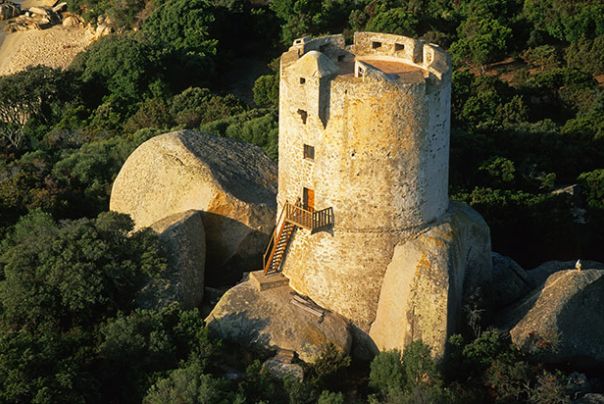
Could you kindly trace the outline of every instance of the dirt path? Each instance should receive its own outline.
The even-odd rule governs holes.
[[[76,55],[94,41],[94,34],[90,31],[80,27],[67,29],[59,25],[45,30],[31,30],[5,34],[4,41],[0,41],[0,75],[8,75],[22,70],[29,66],[42,65],[58,68],[64,68],[68,66]]]

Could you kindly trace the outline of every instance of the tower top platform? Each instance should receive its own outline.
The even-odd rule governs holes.
[[[282,56],[282,67],[286,67],[300,60],[299,64],[308,65],[308,70],[314,69],[315,75],[319,78],[327,76],[340,76],[344,78],[373,76],[391,81],[415,81],[423,78],[441,80],[444,75],[449,73],[451,64],[448,54],[437,45],[426,43],[422,40],[397,35],[366,32],[357,32],[354,36],[354,44],[346,46],[343,35],[332,35],[312,38],[308,37],[296,39],[290,49]]]

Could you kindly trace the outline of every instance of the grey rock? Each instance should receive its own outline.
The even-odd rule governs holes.
[[[576,270],[572,261],[570,269],[557,271],[548,277],[546,281],[516,305],[503,311],[501,321],[504,329],[509,330],[513,343],[524,351],[534,355],[544,363],[569,364],[575,366],[601,366],[604,362],[604,288],[604,269],[591,269],[584,261],[584,270]],[[548,270],[554,269],[553,264]]]
[[[289,377],[297,380],[301,382],[304,377],[304,372],[302,366],[298,365],[299,364],[285,363],[271,358],[264,362],[263,367],[266,370],[272,375],[277,378],[284,379]]]
[[[152,138],[141,145],[130,155],[117,176],[112,189],[110,205],[111,210],[132,215],[136,228],[147,227],[166,216],[192,209],[202,211],[207,244],[206,271],[206,283],[215,284],[233,283],[240,279],[244,271],[260,269],[261,257],[274,227],[276,208],[276,165],[260,148],[231,139],[213,136],[194,131],[177,131]]]
[[[528,294],[535,286],[532,280],[521,266],[509,257],[494,252],[492,253],[493,271],[493,284],[487,297],[488,301],[496,308],[501,308],[517,301]]]
[[[0,4],[0,21],[5,20],[6,20],[17,17],[21,14],[21,10],[19,5],[14,3],[9,2],[5,2],[5,3]]]
[[[396,349],[403,350],[406,345],[415,340],[421,340],[432,348],[432,353],[438,357],[443,355],[448,337],[454,332],[459,325],[464,299],[475,290],[491,285],[492,269],[489,228],[482,217],[473,209],[462,203],[452,202],[446,215],[414,239],[397,245],[383,281],[376,317],[369,334],[380,350]]]
[[[585,394],[590,392],[592,387],[586,375],[582,373],[578,372],[573,372],[568,376],[567,391],[569,392],[575,397],[581,393]]]
[[[328,311],[321,319],[291,304],[292,290],[287,286],[262,291],[258,291],[248,279],[226,292],[206,320],[210,332],[224,339],[238,343],[243,346],[268,353],[281,348],[297,352],[299,359],[310,363],[316,360],[326,345],[333,344],[338,349],[344,352],[350,352],[351,340],[348,323],[344,318]]]
[[[546,282],[548,277],[558,271],[568,269],[575,268],[576,260],[574,261],[549,261],[544,263],[533,269],[527,271],[528,276],[535,285],[541,285]],[[585,260],[581,260],[582,266],[583,268],[600,269],[604,269],[604,264],[596,261]]]
[[[184,309],[191,309],[199,306],[202,302],[204,290],[204,275],[206,246],[205,241],[205,236],[201,213],[197,211],[189,211],[183,213],[172,215],[155,223],[151,227],[159,236],[160,241],[166,249],[168,256],[168,268],[165,281],[156,281],[145,288],[148,295],[153,296],[144,306],[164,306],[173,302],[179,302]]]

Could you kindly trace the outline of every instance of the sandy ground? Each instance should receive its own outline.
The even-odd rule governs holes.
[[[42,65],[58,68],[64,68],[68,66],[76,55],[93,42],[94,38],[93,32],[80,27],[67,29],[57,25],[45,30],[32,30],[9,33],[4,32],[2,23],[0,26],[0,75],[8,75],[22,70],[29,66]],[[24,9],[34,6],[52,6],[56,0],[28,0],[14,1],[21,4]]]
[[[29,66],[42,65],[58,68],[64,68],[68,66],[76,55],[87,47],[94,39],[94,34],[90,31],[80,27],[67,29],[59,25],[45,30],[31,30],[5,34],[4,41],[0,40],[0,75],[8,75],[22,70]]]

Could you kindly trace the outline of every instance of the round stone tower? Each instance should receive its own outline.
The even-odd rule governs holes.
[[[307,212],[323,212],[329,220],[316,228],[298,228],[292,236],[281,268],[290,281],[290,286],[318,303],[351,319],[357,329],[367,332],[375,315],[383,277],[397,244],[416,235],[445,213],[448,207],[448,175],[451,75],[449,56],[436,45],[401,36],[363,32],[354,34],[354,45],[346,46],[342,35],[298,39],[281,58],[280,78],[279,151],[279,186],[277,199],[280,210],[297,203]]]

